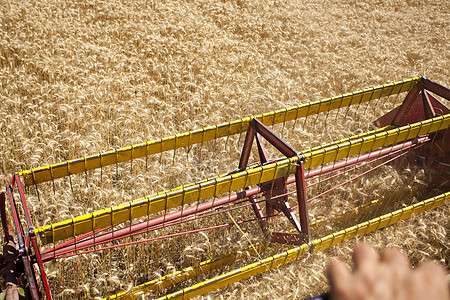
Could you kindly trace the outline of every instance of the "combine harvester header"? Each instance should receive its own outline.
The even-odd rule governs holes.
[[[240,230],[249,224],[255,224],[261,232],[259,242],[250,242],[240,250],[216,255],[214,251],[198,259],[196,264],[183,266],[178,271],[142,284],[105,299],[137,299],[150,292],[160,295],[168,287],[178,287],[178,291],[165,295],[164,299],[180,298],[185,299],[208,292],[299,259],[309,251],[319,251],[348,240],[388,226],[412,215],[433,209],[446,203],[450,197],[450,132],[450,110],[444,103],[450,100],[450,90],[424,77],[415,77],[410,79],[241,119],[119,149],[15,173],[5,191],[0,194],[0,211],[4,235],[2,269],[5,283],[18,288],[7,290],[7,299],[13,294],[24,294],[27,299],[52,299],[51,284],[47,278],[45,264],[59,259],[169,239],[180,239],[188,235],[236,228]],[[132,168],[133,161],[144,157],[147,162],[152,155],[174,150],[174,161],[177,149],[185,149],[211,141],[219,142],[232,136],[244,134],[239,161],[225,173],[76,217],[49,224],[36,226],[43,221],[30,213],[26,197],[33,185],[40,202],[38,185],[51,181],[55,190],[55,180],[68,179],[73,194],[72,177],[81,174],[97,169],[104,170],[108,166],[129,162]],[[370,199],[338,216],[311,218],[311,210],[332,209],[332,201],[314,205],[315,200],[329,197],[343,186],[359,180],[372,172],[395,162],[406,157],[411,164],[423,164],[433,175],[429,189],[440,193],[413,203],[411,198],[404,201],[395,209],[379,199]],[[312,146],[299,151],[282,137],[288,123],[293,123],[292,136],[297,125],[306,131],[312,126],[323,134],[328,123],[336,123],[339,118],[346,124],[341,132],[353,132],[350,136],[330,131],[330,135],[339,139],[319,142],[313,138]],[[292,249],[264,258],[260,255],[271,244],[294,245]],[[248,259],[248,255],[259,255],[258,261],[219,274],[220,269],[237,261]],[[213,274],[207,280],[182,288],[179,284],[209,272]],[[368,125],[365,115],[369,111],[378,116]],[[398,107],[396,102],[401,94],[407,94]],[[292,137],[288,140],[302,142],[302,136]],[[280,134],[275,133],[277,125],[282,126]],[[354,128],[361,123],[367,128]]]

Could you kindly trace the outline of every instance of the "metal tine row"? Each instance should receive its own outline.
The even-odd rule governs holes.
[[[181,149],[175,150],[171,156],[171,160],[167,157],[168,153],[162,153],[159,158],[159,170],[163,169],[164,171],[163,165],[169,165],[170,160],[172,166],[176,165],[177,161],[181,159],[181,157],[185,157],[186,164],[188,163],[192,152],[195,152],[195,148],[198,148],[197,151],[200,155],[199,161],[205,159],[201,150],[205,145],[201,144],[185,148],[186,155],[180,155]],[[240,145],[242,141],[242,134],[239,134],[238,141],[230,142],[235,137],[227,137],[224,143],[220,143],[216,141],[209,147],[212,148],[212,152],[233,152],[234,143]],[[150,158],[146,156],[145,163],[142,161],[133,162],[131,159],[129,167],[130,177],[131,181],[133,177],[133,169],[138,168],[139,164],[144,164],[146,169],[150,168],[152,173],[155,169],[151,166],[155,166],[155,162]],[[284,123],[277,125],[272,123],[272,128],[276,129],[278,126],[282,126],[281,130],[281,134],[284,138],[285,132],[287,135],[287,139],[290,140],[289,131],[285,131],[287,122],[282,122]],[[95,179],[95,172],[90,171],[84,174],[86,187],[90,187],[88,181]],[[320,123],[315,121],[313,126],[306,126],[307,122],[309,125],[311,117],[306,117],[303,125],[303,130],[309,130],[311,127],[316,130],[317,123]],[[121,165],[116,164],[115,168],[116,172],[115,176],[117,181],[119,180],[119,173],[123,173],[123,171],[127,169]],[[327,111],[324,119],[322,114],[319,119],[319,115],[315,118],[318,120],[323,120],[324,128],[327,128],[327,121],[331,114],[329,111]],[[69,178],[69,183],[72,194],[75,198],[74,187],[71,176],[78,176],[76,175],[70,175]],[[338,109],[334,113],[336,114],[335,119],[343,115]],[[102,181],[104,176],[103,167],[100,170],[100,181]],[[297,120],[296,120],[293,127],[291,131],[293,135],[296,130]],[[52,185],[53,189],[53,193],[56,194],[55,188],[55,183],[53,180]],[[165,217],[169,212],[166,208],[162,214]],[[36,185],[36,194],[39,199],[39,190]],[[222,145],[224,145],[224,151],[219,151]],[[81,188],[81,183],[76,186],[77,189]],[[369,103],[364,110],[364,114],[367,110],[369,105]],[[229,219],[224,213],[223,216],[224,219]],[[197,206],[201,204],[199,199],[196,204]],[[147,216],[147,222],[149,222],[150,216]],[[113,233],[115,228],[114,227],[110,229]],[[296,137],[292,139],[301,139],[301,137]],[[375,106],[374,105],[374,111],[377,104],[378,106],[378,100]],[[184,202],[181,209],[184,210]],[[149,230],[146,234],[150,235]],[[194,224],[193,226],[197,226],[199,224]],[[131,221],[129,225],[133,225]],[[382,101],[387,102],[387,99]],[[94,233],[94,240],[96,236]],[[233,191],[229,191],[230,194]],[[165,223],[165,219],[163,223]]]
[[[175,158],[180,156],[176,156],[176,150],[173,150],[172,163],[174,166],[175,162]],[[188,161],[188,155],[192,147],[192,146],[185,149],[186,155],[186,161]],[[87,188],[88,186],[88,173],[89,172],[85,171],[85,182]],[[72,180],[73,179],[69,178],[70,187],[73,195],[74,192]],[[327,111],[324,123],[326,127],[328,116],[329,118],[330,111]],[[100,181],[102,181],[103,175],[103,166],[100,169]],[[133,165],[133,160],[130,160],[130,172],[132,175]],[[282,129],[281,131],[283,137],[284,135],[284,130],[286,123],[284,120]],[[119,168],[118,164],[116,164],[116,178],[118,178]],[[54,194],[57,192],[55,187],[54,180],[52,180]],[[148,169],[148,155],[145,159],[145,165]],[[308,121],[308,117],[306,117],[304,123],[304,128],[311,126],[306,126],[306,122]],[[363,113],[365,113],[370,104],[370,101],[368,101],[366,108]],[[160,155],[160,166],[162,163],[163,152]],[[40,198],[39,193],[36,187],[36,194],[38,198]],[[217,141],[214,141],[213,153],[215,152],[214,149],[216,145]],[[374,110],[380,100],[379,98],[374,106]],[[339,114],[339,110],[336,110],[336,120]],[[225,147],[228,143],[229,137],[226,138]],[[393,90],[393,86],[387,98],[389,99],[390,94]],[[241,139],[242,133],[239,137],[238,145]],[[320,114],[317,114],[316,121],[319,118]],[[347,108],[346,117],[348,112],[350,107]],[[294,122],[294,128],[297,121],[296,119]],[[272,128],[274,125],[272,123]],[[315,125],[317,122],[314,122]],[[359,103],[358,106],[359,109]],[[356,112],[358,109],[355,112],[356,115]],[[373,91],[372,94],[373,96]]]
[[[173,149],[174,153],[165,153],[164,155],[160,154],[159,164],[161,165],[165,164],[166,165],[171,164],[172,166],[176,165],[178,160],[183,156],[182,149],[174,150]],[[321,118],[315,118],[324,123],[323,127],[316,124],[321,122],[314,122],[314,129],[320,130],[323,128],[327,129],[330,124],[327,120],[333,118],[332,113],[336,113],[335,118],[342,117],[343,112],[338,110],[334,112],[330,113],[330,111],[321,114]],[[378,99],[372,109],[369,104],[362,109],[362,104],[357,106],[360,110],[359,112],[355,111],[355,115],[352,119],[357,119],[358,122],[365,118],[360,117],[359,114],[363,111],[364,115],[372,110],[375,111],[378,104],[389,103],[389,96],[384,99]],[[289,122],[284,122],[281,124],[272,124],[272,127],[275,131],[281,127],[281,136],[285,138],[285,134],[287,135],[286,139],[289,139],[293,137],[289,134],[289,130],[286,131],[286,128],[289,127]],[[206,145],[202,144],[192,146],[185,149],[186,155],[186,162],[191,155],[191,153],[195,152],[197,146],[200,146],[197,148],[202,148]],[[164,228],[167,224],[167,229],[171,225],[169,221],[166,221],[165,217],[171,211],[166,208],[161,214],[164,218],[163,225]],[[194,219],[196,223],[192,223],[192,229],[200,228],[198,226],[199,220],[204,220],[199,217]],[[216,147],[220,147],[220,143],[215,142],[211,147],[215,153]],[[226,221],[226,220],[230,221],[228,215],[224,213],[219,215]],[[201,151],[197,151],[200,155],[199,161],[208,157],[201,156],[206,153]],[[325,176],[321,179],[319,175],[319,183],[324,182],[328,179]],[[296,130],[295,125],[296,121],[295,120],[292,130],[291,129],[292,135]],[[133,171],[133,162],[130,162],[130,173],[134,172]],[[311,117],[307,117],[309,118],[305,118],[305,122],[311,123]],[[175,240],[169,237],[170,243],[175,244]],[[201,203],[200,199],[198,199],[196,205],[197,208]],[[147,235],[152,236],[151,230],[147,230]],[[381,205],[377,207],[381,211],[385,209]],[[242,133],[239,137],[239,141],[242,142]],[[267,200],[258,200],[258,203],[262,203]],[[146,168],[148,165],[148,157],[146,157]],[[185,207],[183,202],[181,208],[183,211]],[[86,178],[86,183],[88,180],[88,174],[85,174]],[[232,213],[238,209],[230,209]],[[150,216],[147,216],[147,222],[149,222]],[[227,137],[225,145],[229,142]],[[135,162],[135,166],[141,162]],[[164,234],[162,232],[164,229],[163,227],[160,234]],[[335,165],[336,160],[331,163]],[[297,149],[300,150],[305,147],[303,147]],[[385,206],[388,204],[384,203],[383,205]],[[367,210],[365,214],[369,214]],[[130,222],[130,226],[134,223]],[[148,237],[147,240],[152,239]],[[89,180],[93,180],[90,177]],[[229,191],[230,194],[233,191]],[[233,218],[237,218],[235,215]],[[134,239],[132,236],[130,239]],[[356,118],[358,113],[358,118]],[[183,235],[183,240],[185,237]],[[91,176],[91,172],[89,175]]]
[[[69,177],[69,181],[71,189],[73,195],[75,194],[74,191],[71,177]],[[181,156],[175,155],[175,150],[172,159],[172,165],[175,164],[174,158],[176,157],[178,158]],[[116,164],[116,178],[118,178],[119,168],[119,164]],[[197,146],[193,146],[189,149],[188,147],[186,150],[186,158],[188,158],[188,154],[191,149],[192,151],[192,147],[196,147]],[[88,186],[88,180],[87,171],[85,174],[85,178],[86,186]],[[285,126],[286,128],[286,122],[283,122],[282,126],[282,134],[284,131]],[[132,172],[133,166],[133,161],[131,161],[130,164],[130,173]],[[103,173],[103,168],[101,168],[100,173],[100,180],[102,179]],[[164,154],[160,154],[160,166],[162,163],[163,159],[162,159]],[[325,122],[324,122],[326,125],[326,120],[329,116],[329,112],[327,112],[326,115]],[[336,110],[336,119],[339,114],[340,114],[339,110]],[[226,140],[225,145],[227,145],[228,144],[229,136]],[[214,142],[213,148],[215,148],[218,142]],[[36,188],[36,193],[39,198],[39,192]],[[148,167],[148,159],[146,159],[146,167]],[[239,137],[239,140],[243,139],[242,138],[242,133]],[[305,118],[305,124],[308,120],[308,118]],[[52,184],[54,189],[55,189],[54,181]],[[376,104],[377,105],[380,100],[378,100]],[[200,144],[200,148],[204,145]],[[201,150],[200,152],[200,156],[202,154]],[[367,111],[367,108],[363,111]],[[297,122],[294,122],[294,126],[295,124]],[[273,128],[274,124],[272,124]],[[294,127],[293,130],[291,131],[294,131]]]
[[[176,164],[175,163],[175,157],[181,157],[176,155],[176,150],[174,150],[172,160],[172,165]],[[160,155],[160,165],[164,164],[163,163],[163,155],[166,155],[162,153]],[[191,146],[191,147],[186,149],[186,157],[188,160],[188,154],[192,147],[196,146]],[[132,174],[133,164],[133,160],[131,160],[130,163],[130,171]],[[69,178],[69,180],[71,188],[73,195],[73,186],[71,178]],[[87,172],[85,172],[85,177],[86,187],[87,185],[88,179]],[[284,129],[286,126],[286,122],[283,122],[282,135],[284,134]],[[119,174],[118,168],[119,168],[117,163],[116,166],[116,179],[118,176],[118,172]],[[325,125],[330,112],[328,111],[326,114],[325,121]],[[102,179],[103,169],[102,167],[101,169],[100,180]],[[214,142],[213,151],[211,152],[215,152],[214,149],[217,143],[217,141]],[[336,118],[337,118],[339,114],[339,110],[336,110]],[[148,157],[146,157],[146,167],[148,167]],[[200,160],[202,159],[201,155],[203,154],[200,150]],[[308,120],[308,118],[305,118],[305,125]],[[225,145],[227,145],[229,137],[228,137],[226,143],[225,141]],[[239,136],[239,140],[241,140],[242,134]],[[376,105],[378,104],[379,100],[378,100]],[[317,124],[317,121],[313,123]],[[200,145],[200,149],[202,146],[204,145]],[[366,111],[368,106],[367,106],[365,110]],[[294,124],[294,126],[296,122],[295,120]],[[54,183],[53,181],[53,185],[54,187]],[[274,126],[274,124],[271,125]]]
[[[406,146],[405,142],[403,147],[395,151],[394,151],[385,157],[381,157],[383,161],[375,166],[371,165],[366,170],[360,169],[358,174],[350,179],[346,179],[345,177],[339,176],[341,182],[337,186],[335,181],[330,185],[333,188],[328,189],[324,192],[310,199],[312,200],[324,195],[340,186],[351,182],[362,177],[360,176],[365,175],[387,164],[403,158],[413,150],[425,145],[422,142],[417,145]],[[379,215],[387,212],[387,208],[392,209],[392,195],[386,195],[386,198],[381,198],[378,205],[374,206],[374,209],[366,210],[363,214],[359,216],[359,220],[365,221]],[[399,135],[397,135],[397,139],[394,144],[388,147],[383,146],[382,149],[378,150],[380,152],[384,149],[388,149],[399,148],[395,145],[398,141]],[[418,196],[413,194],[407,197],[404,196],[395,198],[395,200],[404,199],[409,199],[411,200]],[[342,229],[347,227],[354,222],[350,221],[347,223],[343,223]],[[350,199],[353,197],[344,196],[345,199]],[[427,197],[433,193],[429,192],[426,196]],[[326,196],[329,200],[334,198]],[[388,169],[390,176],[392,171]],[[403,181],[397,184],[403,185]],[[405,190],[404,186],[401,187],[404,189],[397,189],[400,190]],[[369,197],[368,201],[375,200],[370,198]],[[319,177],[319,180],[316,184],[321,182]],[[411,203],[401,203],[407,205]],[[345,161],[350,159],[348,156]],[[337,227],[333,227],[334,231]],[[413,174],[411,171],[409,175]],[[335,164],[336,160],[332,163]],[[361,155],[361,149],[359,153]],[[435,134],[433,138],[435,138]]]
[[[361,101],[362,97],[354,112],[354,116],[355,122],[361,122],[362,118],[367,123],[368,118],[365,117],[368,112],[368,108],[372,105],[372,115],[376,115],[378,117],[401,103],[397,103],[398,95],[391,104],[389,102],[393,89],[391,87],[389,94],[385,97],[379,98],[375,103],[368,101],[364,109],[360,109]],[[325,194],[332,190],[328,187],[336,186],[336,180],[338,176],[323,176],[319,175],[315,180],[316,182],[309,185],[310,186],[308,194],[312,194],[319,193],[318,196],[314,196],[313,199],[317,198],[320,194]],[[318,122],[322,116],[323,124],[322,132],[328,130],[327,121],[330,116],[330,109],[325,114],[325,118],[323,118],[323,114],[318,114],[312,124],[310,125],[308,116],[305,119],[303,125],[305,131],[309,130],[316,131]],[[335,124],[337,121],[339,116],[343,117],[339,109],[335,111]],[[381,113],[377,114],[375,113],[380,101],[384,109],[380,109]],[[328,183],[327,187],[321,187],[321,184],[325,181],[329,181],[330,177],[334,180]],[[344,120],[348,118],[348,114],[351,108],[348,107],[343,118]],[[296,127],[297,120],[295,120],[291,133],[294,134]],[[283,123],[282,132],[282,136],[284,136],[285,123]],[[340,174],[346,175],[350,170],[345,170]],[[315,191],[310,188],[315,185],[318,185]],[[336,158],[332,163],[333,167],[336,163]],[[351,168],[354,170],[358,169],[356,166]],[[349,179],[346,183],[347,183],[355,179]],[[311,142],[306,148],[312,146]],[[322,144],[324,139],[319,139]],[[372,101],[373,90],[370,99]],[[339,175],[339,179],[343,178]],[[323,163],[321,168],[324,167]],[[374,121],[376,118],[373,118]],[[361,148],[360,153],[361,155]]]
[[[169,238],[168,243],[165,244],[169,244],[172,246],[167,246],[167,248],[174,248],[173,245],[177,245],[181,244],[179,242],[175,242],[175,238]],[[225,214],[220,214],[221,218],[222,218],[221,223],[226,223],[224,222],[228,219],[228,223],[229,221],[229,217]],[[385,207],[389,204],[386,201],[383,206],[379,206],[378,205],[377,210],[381,211],[385,211]],[[194,265],[197,263],[201,261],[201,259],[196,259],[198,260],[191,260],[189,264]],[[147,237],[146,241],[152,241],[151,243],[152,245],[157,244],[157,241],[151,240],[151,237]],[[196,224],[191,223],[193,227],[192,226],[192,230],[196,228],[198,228],[198,223]],[[132,236],[131,239],[128,243],[130,243],[136,241]],[[110,259],[111,263],[114,260],[112,256],[114,254],[110,254]],[[186,235],[182,237],[178,237],[177,239],[186,239]],[[151,236],[152,235],[149,230],[148,232],[147,230],[147,235]],[[188,245],[190,241],[186,241],[183,245]],[[172,255],[174,261],[176,261],[175,254]],[[234,214],[233,218],[238,218],[236,217],[240,215]],[[132,261],[136,262],[137,258],[135,257]],[[260,200],[259,202],[261,203],[267,200]],[[164,216],[168,213],[165,209]],[[366,215],[370,215],[368,211],[366,211]],[[199,205],[201,201],[198,201],[197,205]],[[136,253],[136,252],[131,253],[136,256]],[[285,124],[283,124],[283,130],[284,132],[284,128]],[[362,216],[361,218],[368,218],[363,216]],[[112,242],[113,244],[117,244],[118,243]],[[128,250],[131,247],[127,247]],[[197,221],[200,219],[196,219]],[[117,251],[119,250],[114,250]],[[115,252],[110,252],[113,253]],[[148,263],[147,266],[149,265]]]

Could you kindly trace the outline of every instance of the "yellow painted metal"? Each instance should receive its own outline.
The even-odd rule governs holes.
[[[366,89],[347,94],[295,106],[245,118],[238,120],[179,134],[164,138],[109,151],[32,169],[19,172],[23,177],[25,185],[32,185],[71,175],[80,173],[118,163],[123,162],[166,151],[176,149],[203,142],[244,132],[248,129],[249,122],[254,118],[256,118],[266,125],[273,125],[319,113],[369,101],[378,99],[387,96],[397,94],[411,90],[420,77],[415,77],[408,79],[384,85]]]
[[[116,300],[129,299],[140,299],[145,293],[152,292],[157,292],[165,288],[171,287],[177,284],[199,275],[232,263],[239,259],[260,253],[266,249],[266,245],[261,243],[257,243],[241,251],[232,252],[225,255],[204,261],[197,265],[186,268],[176,272],[142,284],[138,286],[134,287],[127,291],[112,295],[103,300],[112,299]],[[341,220],[347,220],[358,214],[363,214],[379,202],[379,200],[374,200],[369,203],[358,207],[355,209],[343,213],[340,217]],[[310,224],[312,231],[325,220],[321,219]],[[288,232],[294,232],[297,230],[293,229]]]
[[[178,291],[158,299],[188,299],[196,296],[205,294],[211,291],[278,267],[299,259],[305,255],[310,250],[317,252],[323,250],[347,240],[354,238],[391,225],[412,215],[433,209],[446,203],[450,198],[450,191],[440,195],[420,202],[356,225],[331,234],[319,239],[313,240],[311,244],[304,244],[298,247],[262,260],[202,282],[187,288]]]
[[[292,157],[278,160],[265,166],[250,167],[238,173],[222,175],[193,184],[187,185],[145,197],[113,207],[87,214],[61,222],[40,227],[35,230],[45,244],[55,242],[109,226],[118,224],[141,217],[204,199],[221,195],[233,191],[289,175],[295,172],[299,157]],[[359,135],[336,144],[332,142],[331,146],[311,149],[300,153],[306,160],[304,165],[306,169],[312,168],[379,148],[388,146],[450,127],[450,114],[399,127],[363,136]]]
[[[264,250],[265,246],[260,243],[254,245],[255,248],[249,247],[243,251],[235,252],[212,259],[207,260],[202,262],[198,265],[189,267],[180,271],[167,275],[132,288],[131,290],[107,297],[105,299],[113,299],[117,300],[122,299],[137,299],[141,298],[143,294],[150,292],[156,292],[168,287],[173,286],[179,283],[187,280],[199,275],[232,263],[238,259],[246,257],[249,255],[254,255]]]

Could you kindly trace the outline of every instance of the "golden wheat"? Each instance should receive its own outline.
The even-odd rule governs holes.
[[[0,182],[5,185],[12,172],[83,156],[194,129],[421,74],[449,87],[448,3],[444,1],[353,0],[349,1],[314,0],[300,1],[95,1],[30,0],[26,1],[0,1]],[[237,166],[243,139],[241,135],[154,156],[73,176],[69,179],[38,185],[39,197],[33,188],[28,191],[30,209],[37,224],[44,225],[156,192],[229,171]],[[242,228],[251,234],[243,238],[238,230],[224,229],[211,233],[190,235],[182,239],[170,239],[61,260],[46,264],[54,295],[59,299],[100,298],[196,263],[207,257],[245,248],[249,239],[255,243],[263,238],[256,225],[246,225]],[[325,291],[324,271],[327,261],[335,257],[348,260],[354,240],[317,254],[311,255],[301,261],[214,292],[203,298],[302,298]],[[378,247],[397,246],[404,250],[414,265],[423,259],[446,260],[449,205],[442,209],[425,214],[362,238]],[[364,202],[393,193],[406,201],[414,202],[427,175],[417,167],[413,166],[403,172],[388,166],[376,174],[311,205],[311,217],[318,220],[324,217],[324,207],[334,214],[342,213]],[[375,109],[371,106],[362,120],[355,109],[337,111],[293,123],[276,125],[272,128],[298,150],[365,131],[373,121],[400,100],[390,98]],[[258,258],[250,257],[220,270],[225,271]],[[226,216],[213,220],[211,224],[231,222]],[[336,224],[325,224],[319,233],[328,231]],[[265,254],[275,253],[284,247],[275,246]],[[240,216],[233,211],[233,218],[240,220],[249,215]],[[276,156],[276,150],[268,148],[271,155]],[[193,279],[177,287],[193,284]],[[161,229],[158,234],[167,234],[169,230]],[[207,275],[200,275],[195,281],[202,280]],[[315,193],[327,186],[312,189]]]

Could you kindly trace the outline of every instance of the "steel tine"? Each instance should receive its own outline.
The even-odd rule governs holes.
[[[346,120],[350,109],[350,106],[352,105],[348,105],[347,108],[344,118],[344,120]],[[350,104],[353,102],[354,94],[354,92],[352,92],[351,95]]]
[[[365,116],[366,114],[367,109],[369,106],[371,102],[372,98],[374,94],[375,88],[372,88],[372,90],[371,97],[370,95],[368,102],[367,100],[367,105],[362,115]],[[358,119],[359,122],[361,119],[361,114]]]

